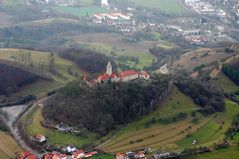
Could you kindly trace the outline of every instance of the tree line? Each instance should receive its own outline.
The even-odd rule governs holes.
[[[9,95],[9,94],[14,92],[18,89],[27,84],[35,82],[38,78],[39,77],[35,75],[17,68],[9,66],[2,64],[0,64],[0,73],[1,71],[0,80],[0,94],[5,95]]]
[[[238,85],[239,85],[239,71],[238,67],[235,66],[237,65],[224,65],[222,69],[223,73],[227,76],[234,82]]]
[[[93,51],[88,49],[73,48],[69,48],[67,49],[63,49],[59,50],[59,55],[64,58],[73,61],[78,64],[79,67],[85,71],[91,73],[100,73],[103,71],[105,71],[106,66],[109,61],[111,61],[112,64],[114,69],[116,70],[116,64],[110,58],[103,54],[98,52]]]
[[[181,78],[183,79],[179,79],[176,84],[181,92],[182,92],[186,95],[190,96],[193,100],[195,104],[197,104],[203,108],[199,111],[205,114],[210,114],[216,112],[223,112],[225,109],[224,92],[206,83],[201,82],[197,80],[194,80],[190,78]]]

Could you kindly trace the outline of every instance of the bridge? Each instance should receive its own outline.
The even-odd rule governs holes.
[[[45,79],[51,80],[53,79],[49,73],[41,72],[35,68],[22,64],[12,60],[0,59],[0,64],[6,65],[9,66],[20,69],[27,72],[31,73]]]

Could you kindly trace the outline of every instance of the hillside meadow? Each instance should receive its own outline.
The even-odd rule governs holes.
[[[198,117],[200,118],[197,124],[192,123],[191,120],[192,120],[191,113],[199,108],[198,106],[194,104],[190,98],[184,95],[180,92],[175,87],[170,94],[162,104],[152,113],[138,120],[127,125],[127,127],[118,132],[114,138],[107,143],[101,146],[100,149],[109,153],[124,152],[134,149],[139,149],[149,147],[155,150],[158,150],[163,147],[170,149],[175,149],[177,146],[175,142],[185,137],[189,132],[193,132],[207,123],[210,120],[206,118],[205,119]],[[159,122],[154,122],[148,125],[146,124],[153,120],[157,121],[161,118],[166,120],[174,117],[182,112],[188,115],[187,117],[181,120],[167,124],[163,124]],[[189,126],[191,129],[189,130]]]
[[[17,157],[22,151],[22,149],[20,147],[14,140],[11,136],[6,133],[0,131],[0,159],[14,158],[18,158]]]
[[[27,85],[21,88],[15,95],[26,95],[28,94],[39,95],[41,96],[52,90],[56,89],[71,81],[76,79],[76,77],[70,74],[69,75],[68,69],[70,68],[74,71],[78,73],[80,75],[82,72],[80,68],[73,62],[66,60],[55,54],[54,56],[55,62],[55,66],[54,66],[57,71],[61,76],[56,75],[51,73],[46,70],[46,73],[50,73],[53,79],[54,80],[49,80],[41,79],[36,82],[33,84]],[[29,50],[19,49],[4,48],[0,49],[0,59],[15,61],[17,57],[18,59],[22,54],[26,54],[30,53],[31,55],[31,59],[32,63],[41,63],[47,67],[49,59],[50,53],[48,52],[44,52]]]
[[[182,150],[185,148],[197,146],[211,146],[215,143],[223,139],[225,133],[230,126],[233,116],[239,113],[236,103],[226,100],[226,111],[223,113],[216,113],[212,115],[208,116],[203,116],[199,113],[194,113],[198,110],[200,110],[199,106],[195,105],[190,97],[186,96],[179,91],[175,87],[171,93],[156,111],[143,118],[129,124],[119,132],[115,134],[115,137],[105,144],[100,146],[100,149],[104,151],[109,153],[124,152],[145,148],[150,148],[153,150],[158,150],[162,149],[171,150]],[[159,119],[166,119],[175,117],[179,113],[183,113],[187,114],[187,117],[175,122],[167,123],[160,123]],[[198,140],[198,143],[195,145],[192,144],[193,140]],[[152,123],[148,125],[147,123]]]

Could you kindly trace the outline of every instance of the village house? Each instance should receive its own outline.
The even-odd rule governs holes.
[[[124,154],[122,153],[116,153],[116,159],[146,159],[145,152],[144,151],[132,152],[131,151]]]
[[[35,136],[35,140],[40,143],[42,143],[46,142],[47,139],[46,138],[43,134],[38,134]]]
[[[105,73],[99,75],[96,80],[97,83],[101,83],[109,81],[114,82],[126,82],[131,81],[137,79],[149,80],[150,79],[150,75],[147,72],[143,71],[137,72],[134,70],[129,70],[123,71],[117,74],[112,71],[112,66],[110,62],[107,65]]]
[[[50,154],[48,153],[44,155],[43,158],[44,159],[52,159],[53,158],[53,154]]]
[[[68,158],[66,154],[62,154],[58,152],[54,152],[52,153],[53,155],[52,159],[67,159]]]
[[[23,152],[22,152],[19,158],[20,159],[37,159],[36,156],[27,151]]]
[[[85,154],[83,150],[79,150],[75,152],[72,154],[72,159],[81,159],[85,157]]]
[[[126,155],[121,153],[117,153],[116,155],[116,159],[126,159]]]

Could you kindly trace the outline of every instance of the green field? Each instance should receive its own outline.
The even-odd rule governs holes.
[[[213,152],[209,153],[202,154],[187,158],[188,159],[238,159],[239,157],[239,147],[237,146],[233,146],[235,147],[232,147],[224,149],[217,150]]]
[[[26,126],[26,130],[27,134],[34,137],[35,135],[39,133],[44,134],[47,138],[49,143],[54,145],[59,146],[73,145],[79,147],[83,146],[84,145],[92,144],[93,142],[97,140],[97,135],[93,133],[88,133],[87,136],[78,136],[67,133],[62,133],[58,131],[57,130],[44,128],[40,123],[40,122],[44,120],[41,111],[42,109],[39,107],[34,107],[36,108],[32,109],[30,113],[25,117],[23,121],[26,123],[31,123]]]
[[[143,67],[147,67],[151,65],[153,60],[155,58],[152,54],[142,51],[131,50],[130,48],[120,49],[116,49],[116,48],[106,44],[98,43],[83,43],[80,45],[84,48],[96,50],[103,53],[108,56],[114,58],[116,58],[116,61],[114,61],[118,64],[123,64],[132,68],[141,69],[143,69]],[[127,60],[121,60],[117,59],[121,56],[128,57],[135,57],[139,59],[139,62],[136,64],[135,62],[125,59]]]
[[[53,8],[60,12],[64,13],[69,14],[80,17],[83,16],[90,16],[97,13],[104,13],[111,12],[111,11],[104,8],[103,8],[96,6],[79,7],[69,7],[61,6],[57,6]]]
[[[179,1],[180,0],[127,0],[130,2],[136,5],[137,6],[150,8],[159,9],[162,11],[169,13],[178,14],[185,14],[186,12],[185,8],[182,5]]]
[[[157,58],[149,52],[148,49],[151,48],[156,41],[141,41],[136,43],[127,41],[128,40],[124,40],[125,36],[119,34],[113,33],[90,33],[92,34],[87,34],[77,35],[72,39],[83,48],[94,50],[98,52],[100,52],[110,57],[115,60],[116,63],[120,64],[125,65],[132,68],[141,69],[144,67],[148,67],[153,63],[151,62]],[[136,62],[132,60],[133,57],[138,59],[138,61]],[[159,33],[155,33],[159,38]]]

